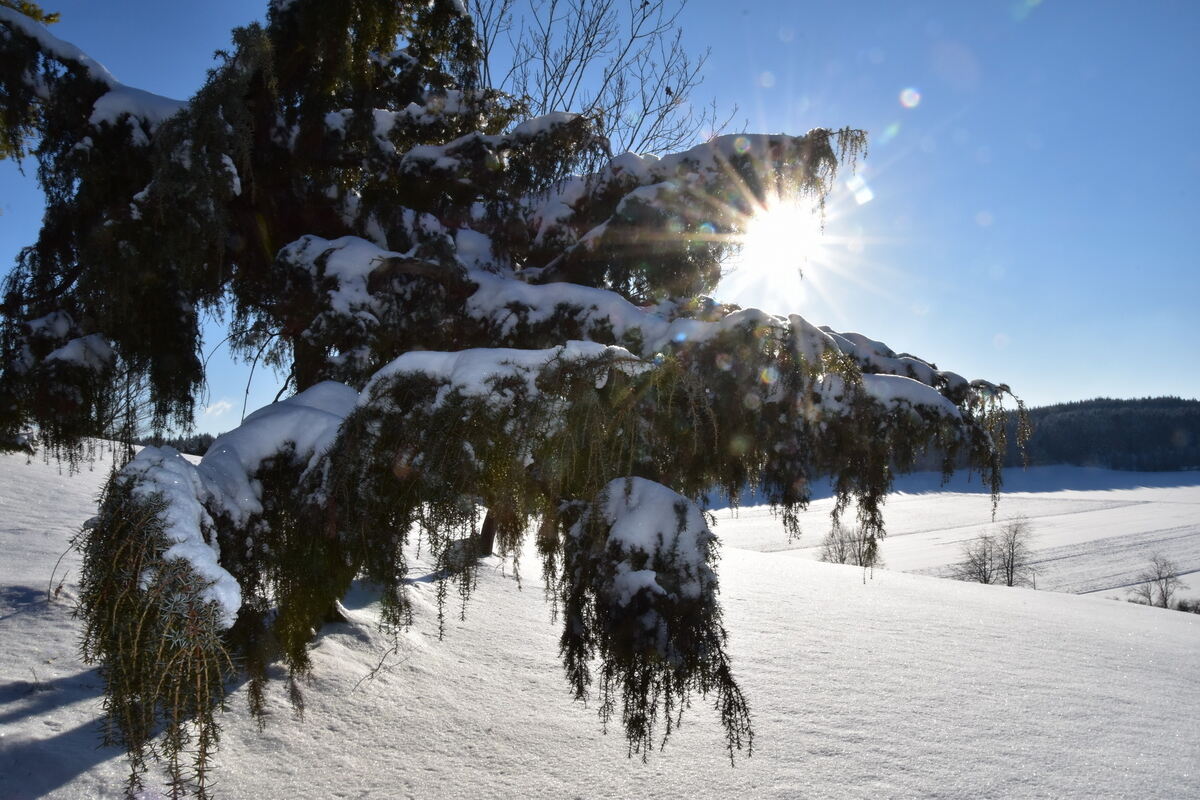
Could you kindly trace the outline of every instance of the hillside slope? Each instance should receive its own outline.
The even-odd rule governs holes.
[[[354,797],[1078,797],[1185,797],[1200,794],[1200,684],[1195,679],[1200,617],[1093,598],[987,587],[878,570],[870,580],[858,569],[817,564],[785,554],[752,552],[727,545],[720,575],[735,668],[749,694],[756,723],[755,754],[730,768],[714,712],[699,699],[665,749],[644,763],[627,759],[620,733],[602,736],[592,707],[571,702],[556,658],[557,634],[529,558],[522,589],[499,567],[483,571],[465,623],[451,622],[445,640],[437,640],[432,583],[414,583],[419,618],[395,651],[374,631],[371,598],[364,590],[347,598],[354,625],[329,626],[316,647],[305,720],[294,719],[278,686],[271,696],[272,719],[262,735],[249,720],[240,691],[233,697],[216,773],[218,794],[227,798]],[[57,601],[46,602],[49,573],[77,521],[86,517],[102,472],[65,478],[51,465],[0,456],[0,772],[0,798],[119,797],[125,768],[119,751],[95,748],[100,699],[98,676],[74,657],[76,626],[69,613],[70,577]],[[735,526],[721,525],[717,532],[732,544]]]

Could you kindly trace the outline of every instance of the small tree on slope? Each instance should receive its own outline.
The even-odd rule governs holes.
[[[1137,575],[1136,582],[1128,591],[1137,602],[1169,609],[1179,589],[1188,587],[1178,576],[1178,569],[1173,561],[1160,554],[1155,554],[1151,559],[1149,566]]]
[[[479,53],[470,20],[455,1],[298,0],[272,3],[265,24],[234,30],[232,47],[194,98],[181,104],[122,85],[98,64],[18,11],[0,6],[0,114],[8,153],[33,152],[48,202],[42,230],[6,280],[0,347],[0,437],[14,447],[30,428],[51,453],[77,461],[88,436],[131,437],[135,419],[148,408],[154,427],[189,424],[204,373],[199,351],[201,315],[230,306],[229,338],[239,353],[285,367],[293,395],[252,414],[194,465],[169,448],[146,448],[111,481],[94,524],[81,536],[83,655],[99,663],[106,686],[107,739],[130,751],[132,792],[152,757],[166,759],[177,792],[204,794],[227,679],[238,669],[248,673],[251,711],[261,715],[268,664],[282,658],[294,680],[310,669],[307,648],[328,610],[358,576],[381,586],[386,626],[408,623],[406,544],[420,530],[443,568],[440,589],[469,596],[475,565],[459,543],[490,533],[500,554],[514,554],[532,532],[563,621],[560,655],[576,697],[598,695],[601,720],[619,717],[633,754],[660,744],[696,692],[716,703],[732,754],[751,743],[750,712],[730,666],[717,592],[716,543],[698,504],[715,487],[734,497],[748,483],[765,493],[794,533],[813,479],[832,475],[839,514],[853,501],[867,536],[883,535],[880,506],[894,476],[930,445],[945,451],[947,470],[961,452],[999,488],[1005,387],[963,378],[865,337],[707,300],[749,214],[776,195],[825,195],[837,168],[863,148],[861,132],[814,130],[803,136],[728,136],[664,158],[626,154],[609,159],[590,119],[564,111],[521,122],[515,100],[475,83]]]

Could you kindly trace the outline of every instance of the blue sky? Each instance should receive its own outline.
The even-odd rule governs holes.
[[[1162,0],[1141,3],[1065,0],[718,2],[693,0],[681,18],[692,50],[712,49],[698,98],[737,111],[734,129],[799,133],[816,126],[865,128],[871,136],[870,154],[857,171],[873,198],[860,205],[843,179],[833,195],[819,253],[808,259],[802,284],[791,277],[795,270],[741,276],[740,302],[804,315],[815,323],[861,332],[966,375],[1008,382],[1028,403],[1039,404],[1095,397],[1200,396],[1200,313],[1200,90],[1200,3]],[[228,29],[261,11],[255,2],[216,0],[200,3],[70,1],[44,4],[64,14],[54,33],[84,48],[127,83],[173,97],[187,97],[201,84],[213,50],[228,43]],[[35,235],[41,202],[31,181],[0,161],[0,263]],[[213,378],[208,404],[231,410],[199,417],[201,429],[227,429],[239,416],[246,378],[223,366]],[[275,387],[269,376],[256,378],[249,408],[270,401]]]

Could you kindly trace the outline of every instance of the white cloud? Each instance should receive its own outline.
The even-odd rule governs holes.
[[[222,399],[204,408],[204,417],[215,417],[220,416],[232,409],[232,403],[226,399]]]

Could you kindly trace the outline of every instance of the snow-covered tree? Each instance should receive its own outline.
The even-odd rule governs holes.
[[[275,0],[264,24],[240,28],[201,91],[182,104],[121,84],[99,64],[5,2],[0,8],[0,120],[6,154],[34,156],[48,203],[41,231],[6,279],[0,338],[0,440],[17,447],[33,434],[49,452],[74,461],[90,437],[132,438],[139,418],[159,429],[188,426],[205,375],[199,349],[202,316],[225,312],[235,352],[283,367],[291,395],[248,416],[239,428],[218,438],[197,466],[170,448],[145,448],[116,475],[81,538],[84,657],[99,663],[106,685],[107,738],[129,749],[134,789],[152,756],[166,761],[178,791],[204,792],[228,678],[244,670],[252,711],[261,715],[268,664],[285,662],[296,702],[315,630],[357,577],[378,585],[388,627],[408,623],[406,548],[420,534],[465,605],[479,554],[515,555],[532,534],[562,624],[561,657],[576,697],[598,696],[602,720],[619,718],[633,754],[659,744],[697,693],[717,706],[732,755],[751,744],[750,710],[733,676],[717,593],[716,542],[702,509],[709,492],[759,488],[794,533],[814,480],[831,475],[840,515],[853,502],[866,536],[883,535],[880,506],[894,476],[929,446],[943,451],[947,470],[962,453],[998,488],[1006,387],[962,377],[865,337],[708,299],[747,219],[771,195],[824,197],[838,168],[861,152],[865,135],[855,130],[723,137],[665,157],[610,154],[591,117],[562,111],[521,120],[519,101],[478,83],[480,51],[470,18],[457,0]]]

